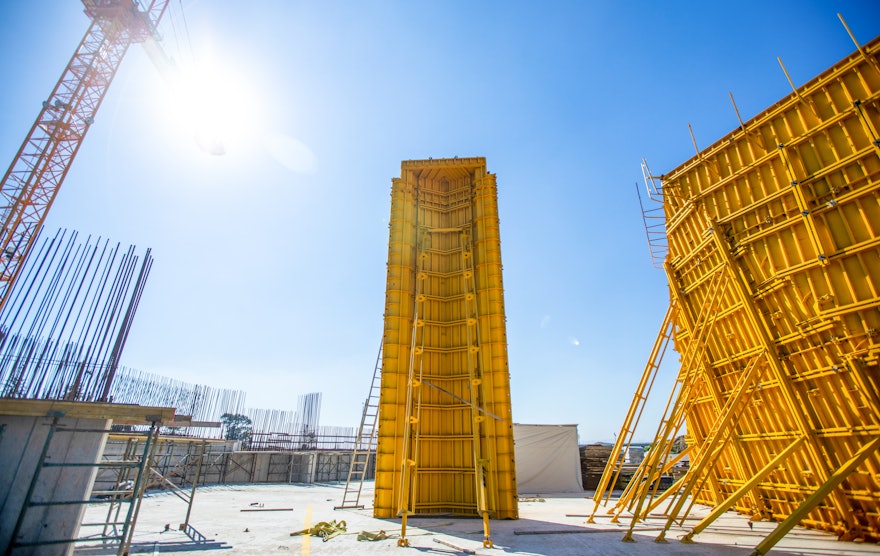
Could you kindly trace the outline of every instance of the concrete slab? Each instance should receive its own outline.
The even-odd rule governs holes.
[[[620,542],[629,524],[614,524],[606,517],[600,517],[594,525],[586,525],[584,516],[593,508],[589,494],[547,494],[523,498],[519,505],[520,520],[491,521],[494,549],[482,548],[482,523],[477,519],[452,517],[410,518],[408,530],[410,548],[397,548],[401,520],[373,519],[371,508],[334,510],[341,500],[345,484],[318,484],[310,485],[239,485],[202,487],[197,492],[190,521],[190,536],[176,529],[186,514],[186,504],[169,492],[146,495],[135,532],[132,553],[165,554],[203,556],[213,550],[220,554],[395,554],[422,553],[441,555],[465,554],[492,555],[673,555],[680,556],[695,555],[746,556],[775,527],[775,523],[755,523],[751,529],[745,516],[729,512],[696,538],[693,545],[678,542],[686,529],[673,527],[667,535],[669,542],[662,544],[653,541],[663,521],[658,518],[639,525],[634,534],[635,543]],[[879,545],[840,542],[831,534],[796,528],[769,553],[775,555],[815,555],[880,556]],[[324,542],[318,537],[291,536],[291,532],[330,520],[346,521],[347,532]],[[356,540],[359,532],[387,532],[389,539],[370,542]],[[110,554],[109,550],[81,545],[74,554]],[[372,482],[366,482],[361,500],[372,504]],[[85,518],[101,518],[101,506],[90,507]],[[697,507],[692,517],[704,516],[708,508]]]

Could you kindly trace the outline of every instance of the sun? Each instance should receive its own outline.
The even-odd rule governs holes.
[[[165,94],[167,111],[179,131],[193,137],[199,149],[212,155],[220,155],[240,150],[257,140],[261,120],[259,96],[245,73],[230,63],[224,63],[212,57],[203,55],[196,63],[184,64],[171,63],[168,68],[161,70],[165,81]]]

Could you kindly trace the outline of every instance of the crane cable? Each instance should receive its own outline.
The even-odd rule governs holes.
[[[180,24],[175,23],[176,16],[172,10],[168,10],[168,14],[166,18],[169,22],[171,27],[171,32],[174,39],[174,46],[181,63],[186,57],[190,63],[193,58],[193,52],[192,43],[184,10],[182,0],[178,0]],[[181,32],[177,31],[179,25],[182,29],[183,38],[181,40]]]
[[[186,41],[186,45],[191,56],[193,51],[191,39],[188,27],[188,24],[183,7],[182,0],[177,0],[180,7],[180,11],[181,17],[183,24],[184,30],[184,34]]]

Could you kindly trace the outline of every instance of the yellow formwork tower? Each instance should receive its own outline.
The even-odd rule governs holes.
[[[844,539],[880,540],[880,275],[880,41],[878,37],[806,84],[727,135],[660,179],[669,253],[664,262],[670,285],[671,306],[657,345],[671,338],[680,356],[681,367],[650,454],[613,509],[614,519],[631,519],[633,526],[652,511],[665,511],[666,521],[658,542],[676,521],[681,525],[694,502],[715,506],[710,515],[689,529],[682,540],[689,541],[726,510],[733,508],[755,520],[764,519],[781,523],[753,552],[763,555],[796,524],[834,532]],[[656,479],[673,464],[672,441],[685,431],[690,465],[686,474],[665,492],[658,488]],[[659,363],[650,361],[620,436],[630,436]],[[610,461],[595,504],[612,489],[621,462]]]
[[[484,525],[484,546],[491,546],[488,518],[517,519],[517,500],[496,183],[495,175],[487,172],[485,158],[458,158],[403,161],[400,176],[392,181],[390,228],[374,508],[376,518],[402,517],[401,545],[406,545],[406,519],[411,515],[444,513],[482,517]]]

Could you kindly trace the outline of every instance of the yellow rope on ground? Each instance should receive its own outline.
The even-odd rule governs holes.
[[[377,533],[373,533],[366,531],[359,533],[357,539],[359,541],[374,541],[383,540],[389,538],[387,534],[384,530],[381,530]]]
[[[321,537],[324,542],[345,532],[347,527],[345,521],[341,519],[338,523],[335,519],[329,522],[320,522],[310,528],[303,529],[303,530],[291,533],[290,536],[305,535]]]

